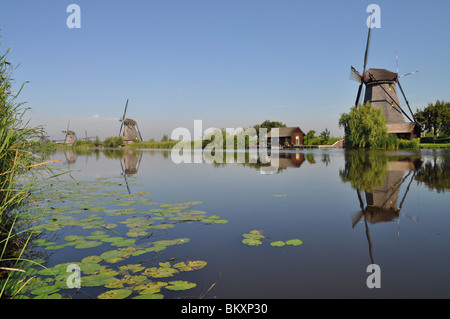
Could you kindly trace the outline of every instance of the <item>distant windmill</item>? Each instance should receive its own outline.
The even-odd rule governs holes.
[[[364,104],[369,103],[374,107],[382,110],[387,122],[388,129],[388,133],[394,133],[402,137],[411,138],[415,135],[420,135],[420,127],[415,120],[408,101],[400,84],[399,78],[418,72],[412,72],[399,77],[398,74],[398,61],[397,64],[397,73],[384,69],[371,68],[366,71],[372,29],[370,25],[369,29],[364,58],[363,71],[361,75],[354,67],[351,67],[350,79],[354,80],[360,83],[356,98],[355,105],[359,104],[363,83],[365,86]],[[411,117],[403,110],[400,104],[397,92],[396,83],[398,85],[411,114]],[[410,122],[405,122],[405,116]]]
[[[77,139],[75,131],[69,130],[70,123],[70,119],[69,118],[67,129],[66,131],[61,131],[66,134],[64,141],[65,144],[68,145],[72,145]]]
[[[141,141],[143,140],[136,121],[132,119],[126,118],[126,114],[128,105],[128,98],[126,104],[122,118],[118,120],[121,122],[120,132],[119,130],[119,136],[121,136],[122,132],[122,128],[123,130],[123,135],[122,135],[125,143],[133,143],[136,138],[140,139]]]

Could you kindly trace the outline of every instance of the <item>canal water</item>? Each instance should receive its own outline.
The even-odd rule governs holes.
[[[42,280],[23,294],[33,297],[45,292],[46,296],[69,298],[204,298],[272,298],[289,299],[312,298],[450,298],[450,152],[445,150],[400,151],[349,151],[333,149],[316,149],[274,153],[264,157],[256,152],[243,152],[240,162],[236,153],[223,163],[211,163],[199,155],[197,163],[178,163],[170,150],[141,150],[67,151],[54,154],[51,159],[61,159],[54,167],[45,184],[36,194],[40,206],[37,210],[23,213],[35,226],[28,254],[34,256],[52,274],[33,264],[34,275]],[[44,283],[56,286],[54,290],[35,290]],[[68,265],[80,266],[77,277],[67,269]]]

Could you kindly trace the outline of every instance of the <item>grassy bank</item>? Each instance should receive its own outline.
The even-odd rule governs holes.
[[[450,148],[450,143],[443,144],[425,143],[421,143],[420,146],[420,148],[425,149],[433,148],[434,149],[440,149]]]
[[[0,297],[4,297],[5,290],[12,291],[8,285],[11,278],[25,271],[21,268],[30,234],[22,226],[19,230],[17,224],[18,220],[17,216],[19,211],[27,204],[31,191],[37,186],[39,171],[47,162],[42,157],[37,155],[39,143],[33,141],[37,141],[42,132],[39,128],[30,128],[24,119],[24,115],[27,110],[22,103],[16,101],[24,85],[18,89],[13,87],[12,66],[7,60],[8,49],[0,58]]]

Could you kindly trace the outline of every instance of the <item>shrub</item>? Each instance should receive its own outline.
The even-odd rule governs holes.
[[[116,148],[120,146],[124,143],[123,138],[122,136],[116,136],[112,137],[107,137],[103,142],[103,146],[109,148]]]
[[[369,103],[362,105],[362,104],[352,107],[349,114],[344,113],[339,120],[339,126],[344,128],[345,134],[345,145],[349,148],[376,148],[381,147],[383,143],[388,139],[386,120],[382,113],[382,111],[373,107],[370,103]]]

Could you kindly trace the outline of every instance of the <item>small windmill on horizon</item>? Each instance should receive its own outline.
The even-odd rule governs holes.
[[[69,118],[67,129],[66,131],[61,131],[67,135],[65,135],[64,144],[68,145],[72,145],[77,139],[75,131],[69,130],[70,123],[70,119]]]
[[[137,139],[143,140],[136,121],[132,119],[128,118],[126,118],[126,114],[129,100],[127,98],[127,100],[122,118],[118,119],[121,123],[120,131],[119,132],[119,136],[123,136],[124,142],[124,143],[128,144],[132,143]],[[123,135],[121,135],[122,133],[122,128],[123,130]]]
[[[377,68],[371,68],[367,70],[367,65],[372,29],[372,25],[370,25],[367,40],[364,58],[363,71],[361,74],[351,65],[350,79],[354,80],[360,83],[355,102],[355,106],[359,105],[363,84],[365,87],[365,91],[363,103],[371,103],[372,106],[381,110],[387,121],[388,133],[396,134],[400,137],[409,139],[419,135],[420,136],[421,129],[415,118],[399,80],[400,78],[419,72],[417,71],[398,76],[398,56],[396,53],[397,65],[397,73],[385,69]],[[410,116],[404,111],[400,104],[396,86],[397,84],[402,94],[410,113]],[[409,122],[404,121],[406,116]]]

